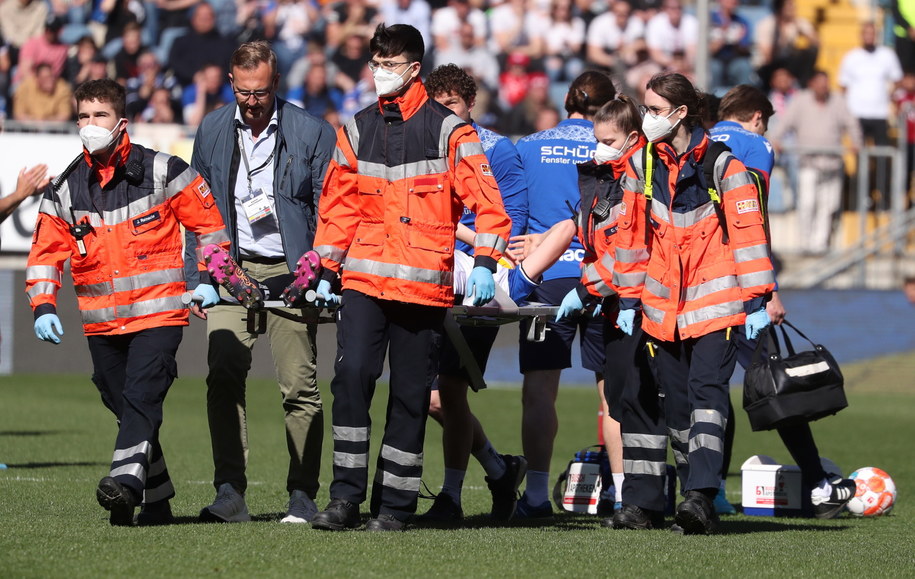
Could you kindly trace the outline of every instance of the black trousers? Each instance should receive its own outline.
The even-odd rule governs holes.
[[[390,383],[384,435],[377,463],[371,502],[371,515],[390,514],[403,521],[415,512],[422,471],[424,434],[432,381],[437,373],[442,330],[445,308],[427,306],[377,299],[353,290],[345,290],[337,316],[337,355],[331,388],[333,395],[332,417],[334,454],[333,481],[330,487],[331,497],[359,504],[365,501],[367,493],[368,465],[371,421],[369,412],[377,380],[382,372],[385,355],[389,348]]]
[[[153,503],[170,499],[175,494],[158,439],[163,417],[162,408],[166,394],[177,375],[176,353],[182,338],[183,326],[166,326],[124,335],[87,336],[94,368],[93,381],[99,390],[103,404],[114,413],[119,425],[112,461],[110,475],[123,485],[132,489],[146,503]]]
[[[736,362],[736,345],[731,335],[737,328],[712,332],[700,337],[658,343],[657,355],[653,358],[653,370],[665,396],[664,410],[669,433],[671,437],[682,491],[697,490],[716,492],[720,484],[726,423],[728,418],[729,384]]]

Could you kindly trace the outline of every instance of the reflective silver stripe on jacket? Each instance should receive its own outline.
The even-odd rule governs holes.
[[[82,321],[84,325],[114,321],[119,318],[135,318],[169,311],[186,309],[186,307],[181,301],[181,296],[168,296],[164,297],[117,306],[117,316],[114,308],[103,308],[87,310],[81,310]]]
[[[747,288],[771,284],[775,284],[775,276],[773,270],[768,269],[761,271],[738,275],[737,277],[740,287]]]
[[[383,445],[381,451],[381,458],[388,460],[402,466],[411,467],[421,467],[423,464],[423,453],[411,453],[397,449],[389,445]]]
[[[719,304],[715,304],[693,311],[684,313],[677,316],[678,327],[683,328],[694,324],[731,316],[739,314],[743,312],[743,305],[741,301],[732,301]]]
[[[446,158],[449,153],[449,143],[451,135],[458,126],[465,124],[464,120],[457,116],[452,114],[444,119],[441,128],[439,138],[439,149],[441,158]],[[452,161],[452,165],[456,165],[456,161]],[[480,152],[482,155],[482,148]]]
[[[622,274],[616,271],[613,272],[612,281],[613,285],[617,287],[636,287],[640,286],[645,282],[646,276],[646,272],[642,272]]]
[[[742,186],[753,185],[755,190],[755,185],[749,173],[745,171],[742,171],[721,180],[720,185],[719,194],[723,196],[723,192],[727,192]],[[724,156],[723,154],[719,159]]]
[[[35,298],[41,295],[49,294],[53,296],[57,296],[59,289],[59,285],[52,282],[43,281],[35,283],[27,292],[29,298]]]
[[[600,230],[617,221],[622,210],[622,204],[617,204],[611,208],[606,218],[602,220],[598,221],[594,224],[594,230],[596,231]]]
[[[615,252],[615,261],[622,263],[642,263],[648,261],[649,257],[649,253],[647,249],[643,248],[639,249],[627,249],[616,247]]]
[[[451,286],[453,282],[453,273],[449,271],[440,271],[410,266],[403,264],[393,264],[364,259],[347,258],[345,264],[345,270],[354,273],[360,273],[394,279],[447,286]]]
[[[503,238],[496,234],[484,233],[477,233],[474,238],[474,247],[478,249],[483,248],[493,248],[503,254],[507,248],[507,243]]]
[[[347,251],[331,245],[323,245],[314,247],[314,251],[318,253],[319,257],[333,261],[337,263],[342,263],[345,258]]]
[[[733,251],[735,263],[741,263],[769,257],[768,244],[764,243],[736,249]]]
[[[184,281],[183,268],[173,268],[142,273],[137,275],[114,278],[112,282],[104,282],[93,284],[83,284],[74,286],[78,297],[98,297],[119,292],[138,290],[170,283],[180,283]]]
[[[600,275],[593,263],[583,267],[582,272],[582,276],[586,284],[591,284],[598,293],[603,297],[607,297],[614,294],[615,290],[606,284]]]
[[[652,277],[646,275],[645,284],[645,289],[652,294],[663,299],[668,299],[671,297],[670,290],[667,286],[665,286],[660,282]]]
[[[642,178],[632,177],[627,174],[622,176],[621,183],[623,189],[634,192],[639,193],[644,193],[644,182]]]
[[[447,165],[444,158],[436,158],[407,163],[390,167],[384,164],[365,161],[360,161],[358,173],[365,176],[379,178],[392,182],[422,176],[443,175],[447,170]]]
[[[205,247],[211,244],[218,244],[230,241],[227,230],[224,228],[208,233],[198,234],[196,235],[199,247]]]
[[[190,167],[187,167],[183,172],[167,183],[166,190],[166,195],[168,199],[180,193],[192,183],[198,176],[196,171]]]
[[[485,155],[481,142],[476,142],[462,142],[457,147],[454,162],[455,167],[466,157],[478,155]]]
[[[642,306],[644,316],[651,321],[659,325],[663,325],[664,314],[662,310],[653,307],[649,305],[643,303]]]
[[[733,275],[727,275],[707,281],[698,285],[685,288],[685,301],[694,301],[703,298],[716,292],[738,287],[737,282],[737,277]]]
[[[345,124],[345,131],[351,147],[354,152],[358,152],[360,141],[360,135],[357,123],[354,118]],[[343,158],[343,163],[346,167],[350,165],[346,161],[341,149],[340,154]]]

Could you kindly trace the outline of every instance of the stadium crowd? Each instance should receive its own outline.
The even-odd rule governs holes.
[[[0,4],[0,114],[18,121],[73,119],[72,90],[86,80],[111,77],[128,89],[128,117],[132,122],[185,124],[195,128],[207,113],[233,100],[226,78],[228,57],[239,42],[268,39],[278,56],[280,95],[338,126],[374,99],[372,80],[365,70],[371,33],[379,22],[409,23],[419,29],[429,49],[422,67],[425,75],[435,66],[452,62],[470,71],[480,87],[475,116],[481,124],[511,135],[523,135],[555,125],[562,115],[562,100],[569,82],[585,69],[600,69],[611,73],[617,86],[638,99],[647,79],[663,69],[692,77],[699,33],[697,16],[679,0],[152,0],[3,0]],[[796,16],[794,0],[776,0],[773,13],[752,23],[742,15],[738,0],[719,0],[712,12],[710,37],[710,91],[720,96],[739,83],[766,85],[780,67],[790,72],[789,86],[803,86],[813,70],[819,41],[812,23]]]

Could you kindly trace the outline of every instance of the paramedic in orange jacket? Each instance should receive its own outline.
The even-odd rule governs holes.
[[[493,271],[506,246],[511,224],[481,144],[472,126],[429,97],[418,75],[424,52],[422,37],[411,25],[381,25],[376,30],[370,45],[373,58],[369,63],[380,100],[362,111],[338,132],[337,147],[325,178],[314,245],[324,269],[318,288],[319,297],[334,302],[330,284],[342,272],[342,303],[337,315],[338,351],[332,388],[334,399],[332,411],[334,451],[334,474],[328,506],[311,520],[314,528],[336,530],[359,525],[359,505],[366,499],[370,421],[369,410],[377,378],[381,375],[386,350],[390,344],[390,394],[384,438],[377,464],[367,531],[401,530],[408,517],[415,512],[422,468],[423,437],[432,381],[435,376],[442,323],[446,308],[453,305],[452,274],[456,227],[465,203],[476,215],[475,266],[468,281],[468,291],[479,305],[494,297]]]
[[[175,355],[190,313],[181,298],[185,291],[182,226],[197,234],[200,248],[214,242],[228,249],[229,239],[207,183],[180,158],[132,144],[126,132],[124,89],[111,79],[84,82],[75,92],[83,154],[44,194],[28,260],[26,288],[35,316],[37,338],[57,345],[63,332],[55,307],[65,262],[68,258],[94,368],[93,379],[107,408],[115,414],[119,425],[110,473],[99,482],[96,493],[99,504],[109,511],[111,525],[133,525],[135,505],[143,505],[136,524],[164,524],[172,521],[169,499],[175,495],[159,442],[163,400],[176,375]],[[194,292],[207,308],[219,299],[212,285],[202,284]]]
[[[652,360],[658,381],[665,394],[665,413],[686,499],[677,506],[675,521],[686,534],[711,533],[718,524],[712,501],[719,487],[724,433],[727,417],[729,381],[736,361],[736,345],[730,333],[743,324],[750,339],[770,323],[764,305],[775,284],[757,191],[744,165],[727,152],[715,158],[713,183],[707,183],[703,167],[710,141],[700,125],[702,97],[685,77],[676,73],[660,73],[648,81],[643,110],[643,131],[651,144],[647,156],[634,156],[629,168],[613,277],[621,298],[620,328],[631,333],[636,312],[642,311],[642,328],[659,345]]]

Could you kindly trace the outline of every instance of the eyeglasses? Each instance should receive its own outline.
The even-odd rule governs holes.
[[[369,60],[367,64],[370,71],[375,72],[379,67],[384,69],[393,71],[396,68],[406,64],[410,64],[410,61],[401,62],[389,61],[391,60],[383,61]]]
[[[663,111],[667,111],[674,110],[679,107],[670,106],[668,107],[648,107],[644,105],[640,105],[638,109],[640,113],[643,117],[649,113],[654,116],[658,116],[662,114]]]
[[[233,88],[235,94],[241,97],[242,99],[247,100],[252,96],[254,96],[256,100],[260,101],[268,97],[272,93],[272,89],[260,89],[251,91],[247,90],[241,90]]]

